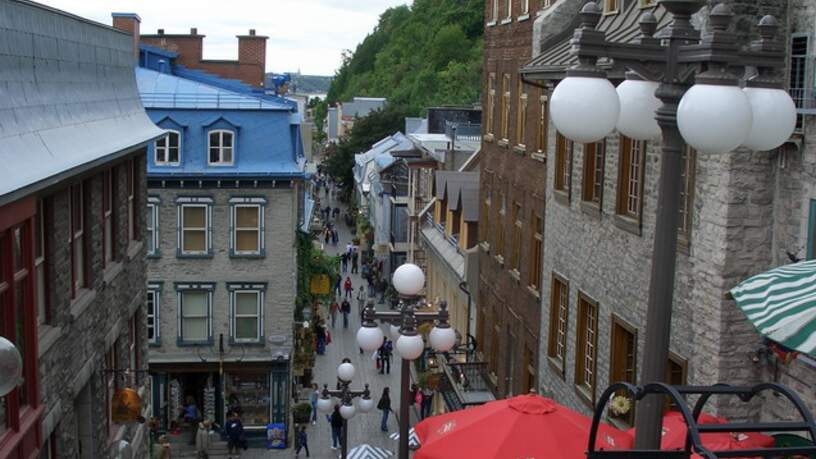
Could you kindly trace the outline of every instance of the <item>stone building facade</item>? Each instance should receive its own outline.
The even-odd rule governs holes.
[[[482,103],[482,156],[480,174],[480,211],[479,234],[481,252],[479,260],[479,286],[471,292],[478,297],[476,341],[501,396],[524,393],[538,387],[540,329],[540,257],[530,255],[540,250],[544,215],[545,185],[545,153],[548,135],[546,123],[539,121],[546,118],[547,108],[546,92],[519,77],[518,69],[531,58],[533,29],[536,13],[545,2],[514,0],[487,0],[485,4],[485,34]]]
[[[598,144],[575,145],[558,135],[552,125],[547,150],[548,164],[541,323],[540,378],[541,389],[561,402],[587,413],[609,383],[623,380],[638,383],[644,351],[644,334],[660,167],[660,138],[638,143],[614,133]],[[813,122],[805,115],[802,131],[791,141],[773,152],[738,151],[720,155],[698,153],[688,148],[684,153],[682,209],[672,321],[671,354],[667,379],[674,384],[710,385],[717,383],[748,384],[776,380],[794,388],[813,409],[816,399],[812,383],[816,376],[813,359],[803,357],[786,366],[768,357],[761,337],[726,293],[747,277],[789,262],[786,250],[805,256],[803,250],[814,229],[807,229],[814,190],[812,149],[808,148],[807,128]],[[562,0],[541,11],[535,25],[534,58],[523,70],[527,77],[552,87],[563,75],[569,36],[561,32],[575,27],[576,2]],[[810,33],[813,23],[800,18],[805,8],[785,1],[730,2],[736,14],[734,23],[740,39],[748,38],[761,15],[773,14],[794,29],[780,31],[783,40],[798,27]],[[779,418],[792,415],[790,407],[782,408],[774,397],[748,405],[723,397],[709,402],[709,409],[735,419]],[[617,1],[619,10],[605,13],[598,28],[655,7],[663,28],[665,17],[654,2]],[[632,413],[612,419],[622,425],[632,425]],[[705,27],[707,8],[696,17],[694,23]],[[624,75],[610,74],[614,83]]]

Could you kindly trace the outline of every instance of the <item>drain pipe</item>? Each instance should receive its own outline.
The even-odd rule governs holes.
[[[467,303],[466,332],[465,336],[466,352],[466,362],[471,362],[471,352],[468,348],[470,344],[471,338],[472,336],[470,332],[471,325],[472,309],[471,294],[467,287],[467,283],[463,281],[459,283],[458,288],[467,295]]]

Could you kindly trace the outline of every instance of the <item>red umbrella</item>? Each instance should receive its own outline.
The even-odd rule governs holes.
[[[773,437],[758,433],[738,433],[718,432],[716,433],[702,433],[701,438],[704,447],[712,451],[720,451],[771,447],[774,443]],[[668,412],[663,419],[661,449],[666,450],[683,449],[685,446],[687,427],[681,412]],[[721,424],[729,422],[723,418],[704,413],[700,413],[698,424]],[[635,429],[631,429],[627,432],[633,437],[635,436]]]
[[[492,402],[476,407],[428,418],[419,423],[415,429],[421,444],[413,459],[448,459],[458,457],[472,459],[526,459],[530,458],[573,459],[585,457],[591,425],[590,418],[558,404],[550,399],[532,394]],[[599,428],[596,448],[622,450],[632,448],[632,436],[603,423]]]

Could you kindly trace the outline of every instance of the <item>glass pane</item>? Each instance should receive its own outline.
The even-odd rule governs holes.
[[[183,334],[182,339],[192,341],[203,341],[208,338],[207,331],[207,318],[198,318],[192,319],[188,318],[183,320],[182,328]]]
[[[226,163],[232,162],[232,148],[229,148],[225,147],[223,148],[222,149],[222,158],[223,162],[228,162]]]
[[[183,306],[182,315],[184,317],[207,316],[207,292],[203,291],[186,291],[182,293],[182,308]]]
[[[45,323],[47,319],[46,303],[45,278],[45,264],[41,263],[36,268],[36,278],[38,314],[38,323]]]
[[[19,351],[23,359],[24,375],[26,366],[26,351],[24,338],[25,336],[25,319],[26,315],[25,304],[25,289],[26,281],[22,280],[15,283],[14,290],[15,318],[15,345]],[[27,384],[20,384],[19,390],[20,405],[29,405],[27,389]]]
[[[179,145],[179,134],[177,133],[169,133],[168,136],[169,144],[167,145],[171,148],[173,148],[178,149]]]
[[[221,145],[220,141],[220,137],[218,132],[214,132],[209,135],[210,142],[210,147],[218,147]]]
[[[222,146],[231,148],[233,145],[233,138],[232,134],[227,132],[223,132],[222,135],[222,142],[223,140]]]
[[[23,256],[22,235],[22,231],[19,226],[12,231],[12,239],[13,267],[13,272],[15,273],[19,271],[23,268]]]
[[[152,342],[155,338],[155,309],[154,311],[155,303],[155,293],[150,291],[147,294],[147,320],[148,340]]]
[[[236,310],[236,314],[241,315],[255,315],[257,311],[258,293],[254,292],[239,292],[235,294]]]
[[[176,147],[170,147],[168,151],[168,161],[174,163],[179,161],[179,153],[178,155],[179,149]]]
[[[257,318],[236,318],[236,332],[235,339],[258,339],[257,328]]]
[[[206,207],[183,207],[183,224],[185,228],[204,228],[206,225]]]
[[[243,252],[254,252],[259,250],[258,245],[258,231],[242,231],[236,231],[236,251]]]
[[[218,148],[210,148],[210,157],[209,162],[212,163],[216,163],[220,162],[220,149]]]
[[[259,207],[236,207],[236,226],[242,228],[254,228],[258,227],[259,223]]]
[[[182,250],[185,252],[207,252],[205,232],[204,230],[185,230],[183,234],[183,245]]]

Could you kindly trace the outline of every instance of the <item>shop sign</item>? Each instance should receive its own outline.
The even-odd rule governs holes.
[[[316,274],[318,275],[313,275],[310,281],[310,290],[312,294],[319,295],[328,295],[331,291],[329,276],[325,274]]]
[[[142,405],[141,400],[136,390],[129,388],[124,388],[116,391],[113,396],[111,404],[111,415],[113,423],[122,424],[126,424],[140,421]]]

